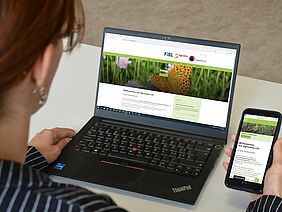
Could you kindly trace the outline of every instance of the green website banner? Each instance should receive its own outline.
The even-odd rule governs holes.
[[[277,120],[275,121],[265,120],[250,118],[244,118],[244,122],[248,123],[259,124],[272,126],[276,126],[277,124]]]
[[[242,132],[240,135],[241,138],[254,140],[257,141],[272,142],[273,140],[273,136],[265,135],[250,133],[246,133]]]

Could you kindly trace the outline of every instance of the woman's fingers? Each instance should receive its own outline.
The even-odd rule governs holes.
[[[224,149],[225,152],[230,158],[233,150],[231,147],[227,147],[227,145]]]
[[[56,140],[60,140],[66,138],[70,138],[74,137],[76,133],[73,129],[67,128],[57,128],[59,127],[51,129],[50,130],[52,133],[53,138]]]
[[[55,145],[59,146],[60,149],[63,150],[67,144],[68,144],[71,139],[69,138],[65,138],[60,140],[59,140],[57,144]]]
[[[234,134],[232,135],[231,136],[231,140],[234,142],[236,138],[236,135]]]
[[[273,150],[273,164],[276,164],[282,166],[282,138],[281,138],[277,140],[274,145]]]
[[[228,168],[229,163],[228,162],[224,162],[223,165],[225,170],[229,169]]]

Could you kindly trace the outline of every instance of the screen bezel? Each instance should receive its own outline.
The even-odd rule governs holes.
[[[265,110],[250,108],[248,108],[243,111],[238,129],[236,138],[235,140],[233,149],[228,168],[226,174],[225,180],[225,184],[227,187],[239,190],[247,191],[253,193],[261,194],[263,192],[263,188],[265,176],[267,169],[271,166],[273,157],[272,152],[274,144],[278,137],[281,125],[281,116],[280,112],[276,111]],[[230,175],[233,164],[235,153],[237,149],[237,146],[241,129],[245,115],[251,115],[264,116],[269,117],[278,118],[278,120],[273,139],[268,159],[265,171],[264,170],[264,175],[262,184],[255,183],[241,180],[228,177],[230,176]]]
[[[212,46],[232,49],[236,50],[235,62],[230,89],[230,100],[228,106],[228,110],[226,124],[226,128],[214,127],[208,125],[197,123],[185,121],[177,120],[173,119],[150,116],[136,116],[120,113],[112,112],[114,111],[100,109],[95,106],[94,111],[94,115],[99,117],[125,121],[131,123],[135,123],[144,125],[149,126],[157,126],[161,128],[166,129],[192,134],[199,135],[203,135],[204,131],[206,136],[218,139],[223,139],[226,143],[228,132],[229,126],[234,93],[237,71],[239,60],[240,48],[240,44],[230,43],[215,41],[204,40],[191,38],[186,38],[174,36],[157,34],[153,33],[142,32],[120,29],[106,27],[104,29],[102,45],[101,54],[101,58],[103,53],[103,46],[106,33],[110,33],[133,36],[137,36],[146,38],[150,38],[162,40],[167,40],[171,41],[188,43],[195,44]],[[100,60],[100,65],[99,69],[98,82],[96,94],[96,98],[95,102],[97,102],[98,94],[99,90],[99,86],[101,71],[101,66],[102,60]]]

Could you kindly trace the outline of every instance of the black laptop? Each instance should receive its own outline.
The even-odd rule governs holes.
[[[64,150],[59,158],[48,169],[49,174],[62,176],[140,193],[189,204],[194,204],[227,139],[228,130],[239,56],[240,44],[204,40],[109,28],[105,28],[101,53],[99,75],[97,86],[94,115]]]

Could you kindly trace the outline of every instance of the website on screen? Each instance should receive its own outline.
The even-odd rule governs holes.
[[[143,114],[187,121],[221,127],[226,127],[229,99],[230,88],[236,55],[236,50],[202,45],[191,44],[147,38],[106,33],[104,40],[97,107],[102,107],[115,109]]]
[[[250,115],[245,115],[240,133],[236,151],[232,168],[230,174],[230,178],[236,178],[255,183],[262,184],[265,171],[267,163],[273,140],[275,132],[278,122],[278,118],[266,117],[262,116]]]

